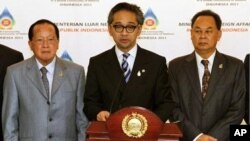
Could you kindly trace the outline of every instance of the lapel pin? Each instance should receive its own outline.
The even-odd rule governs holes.
[[[61,78],[63,76],[63,72],[60,72],[59,75]]]
[[[143,73],[147,70],[144,69],[142,69],[142,73]]]
[[[223,68],[223,64],[220,64],[219,67],[221,70]]]
[[[139,70],[137,73],[138,78],[139,77],[141,76],[141,72]]]

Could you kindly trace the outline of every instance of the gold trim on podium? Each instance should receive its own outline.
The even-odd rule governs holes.
[[[122,121],[122,129],[125,134],[130,137],[135,138],[139,138],[143,137],[146,131],[147,131],[148,126],[147,119],[142,115],[137,113],[132,112],[132,113],[125,116]]]

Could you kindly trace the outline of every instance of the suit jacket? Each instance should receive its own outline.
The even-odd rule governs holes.
[[[87,76],[85,98],[84,97],[85,105],[85,112],[89,120],[95,120],[98,113],[103,110],[114,112],[122,108],[130,106],[140,106],[151,110],[157,115],[164,121],[169,117],[173,107],[173,103],[169,89],[168,76],[167,72],[166,59],[158,55],[141,48],[138,46],[137,54],[135,60],[132,72],[130,76],[129,80],[126,85],[124,78],[123,73],[115,52],[115,47],[90,59]]]
[[[246,80],[246,102],[245,106],[246,104],[245,109],[245,120],[248,125],[249,123],[250,118],[249,115],[249,106],[250,108],[249,101],[249,86],[250,88],[249,79],[250,79],[249,76],[249,64],[250,66],[249,62],[250,54],[247,54],[244,61],[245,70]]]
[[[174,119],[183,122],[183,140],[192,141],[198,134],[203,133],[208,134],[216,138],[221,141],[229,140],[229,125],[234,124],[240,124],[243,118],[244,114],[245,92],[245,82],[244,69],[242,61],[232,57],[222,54],[217,51],[214,60],[212,68],[210,80],[208,88],[208,92],[204,100],[202,98],[201,89],[196,61],[195,53],[181,57],[175,59],[170,62],[169,67],[169,74],[171,86],[171,91],[173,95],[173,98],[176,103],[176,107],[173,112],[174,114]]]
[[[85,140],[85,131],[88,122],[83,112],[84,79],[85,79],[83,67],[67,61],[57,58],[56,57],[56,62],[51,95],[51,102],[48,102],[48,98],[42,81],[40,72],[34,57],[32,57],[24,61],[14,65],[8,68],[4,84],[4,95],[2,119],[5,141],[47,141],[48,139],[52,141],[81,141]]]
[[[2,112],[3,90],[3,83],[6,72],[7,67],[13,64],[23,60],[24,59],[22,53],[18,51],[12,49],[1,44],[0,45],[0,116]],[[2,141],[3,139],[2,128],[0,128],[0,140]],[[2,127],[2,123],[0,121],[0,127]]]

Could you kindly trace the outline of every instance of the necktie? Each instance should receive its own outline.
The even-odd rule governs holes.
[[[45,67],[43,67],[39,70],[42,72],[42,79],[46,92],[48,99],[49,97],[49,82],[46,74],[47,74],[48,71],[47,70]]]
[[[201,62],[204,66],[204,74],[202,80],[202,95],[204,99],[206,95],[207,94],[209,81],[210,77],[210,73],[208,67],[208,65],[209,61],[207,60],[202,60]]]
[[[130,68],[129,70],[129,65],[127,61],[127,57],[128,58],[130,54],[123,54],[122,66],[121,64],[122,68],[123,72],[124,72],[124,76],[126,83],[128,82],[131,72]]]

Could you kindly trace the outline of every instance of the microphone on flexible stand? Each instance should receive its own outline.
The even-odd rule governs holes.
[[[115,89],[112,101],[111,102],[109,113],[111,114],[112,113],[112,109],[115,102],[115,100],[117,97],[118,94],[119,96],[119,91],[121,87],[124,80],[124,75],[122,74],[120,78],[117,80],[119,80],[115,88]]]

